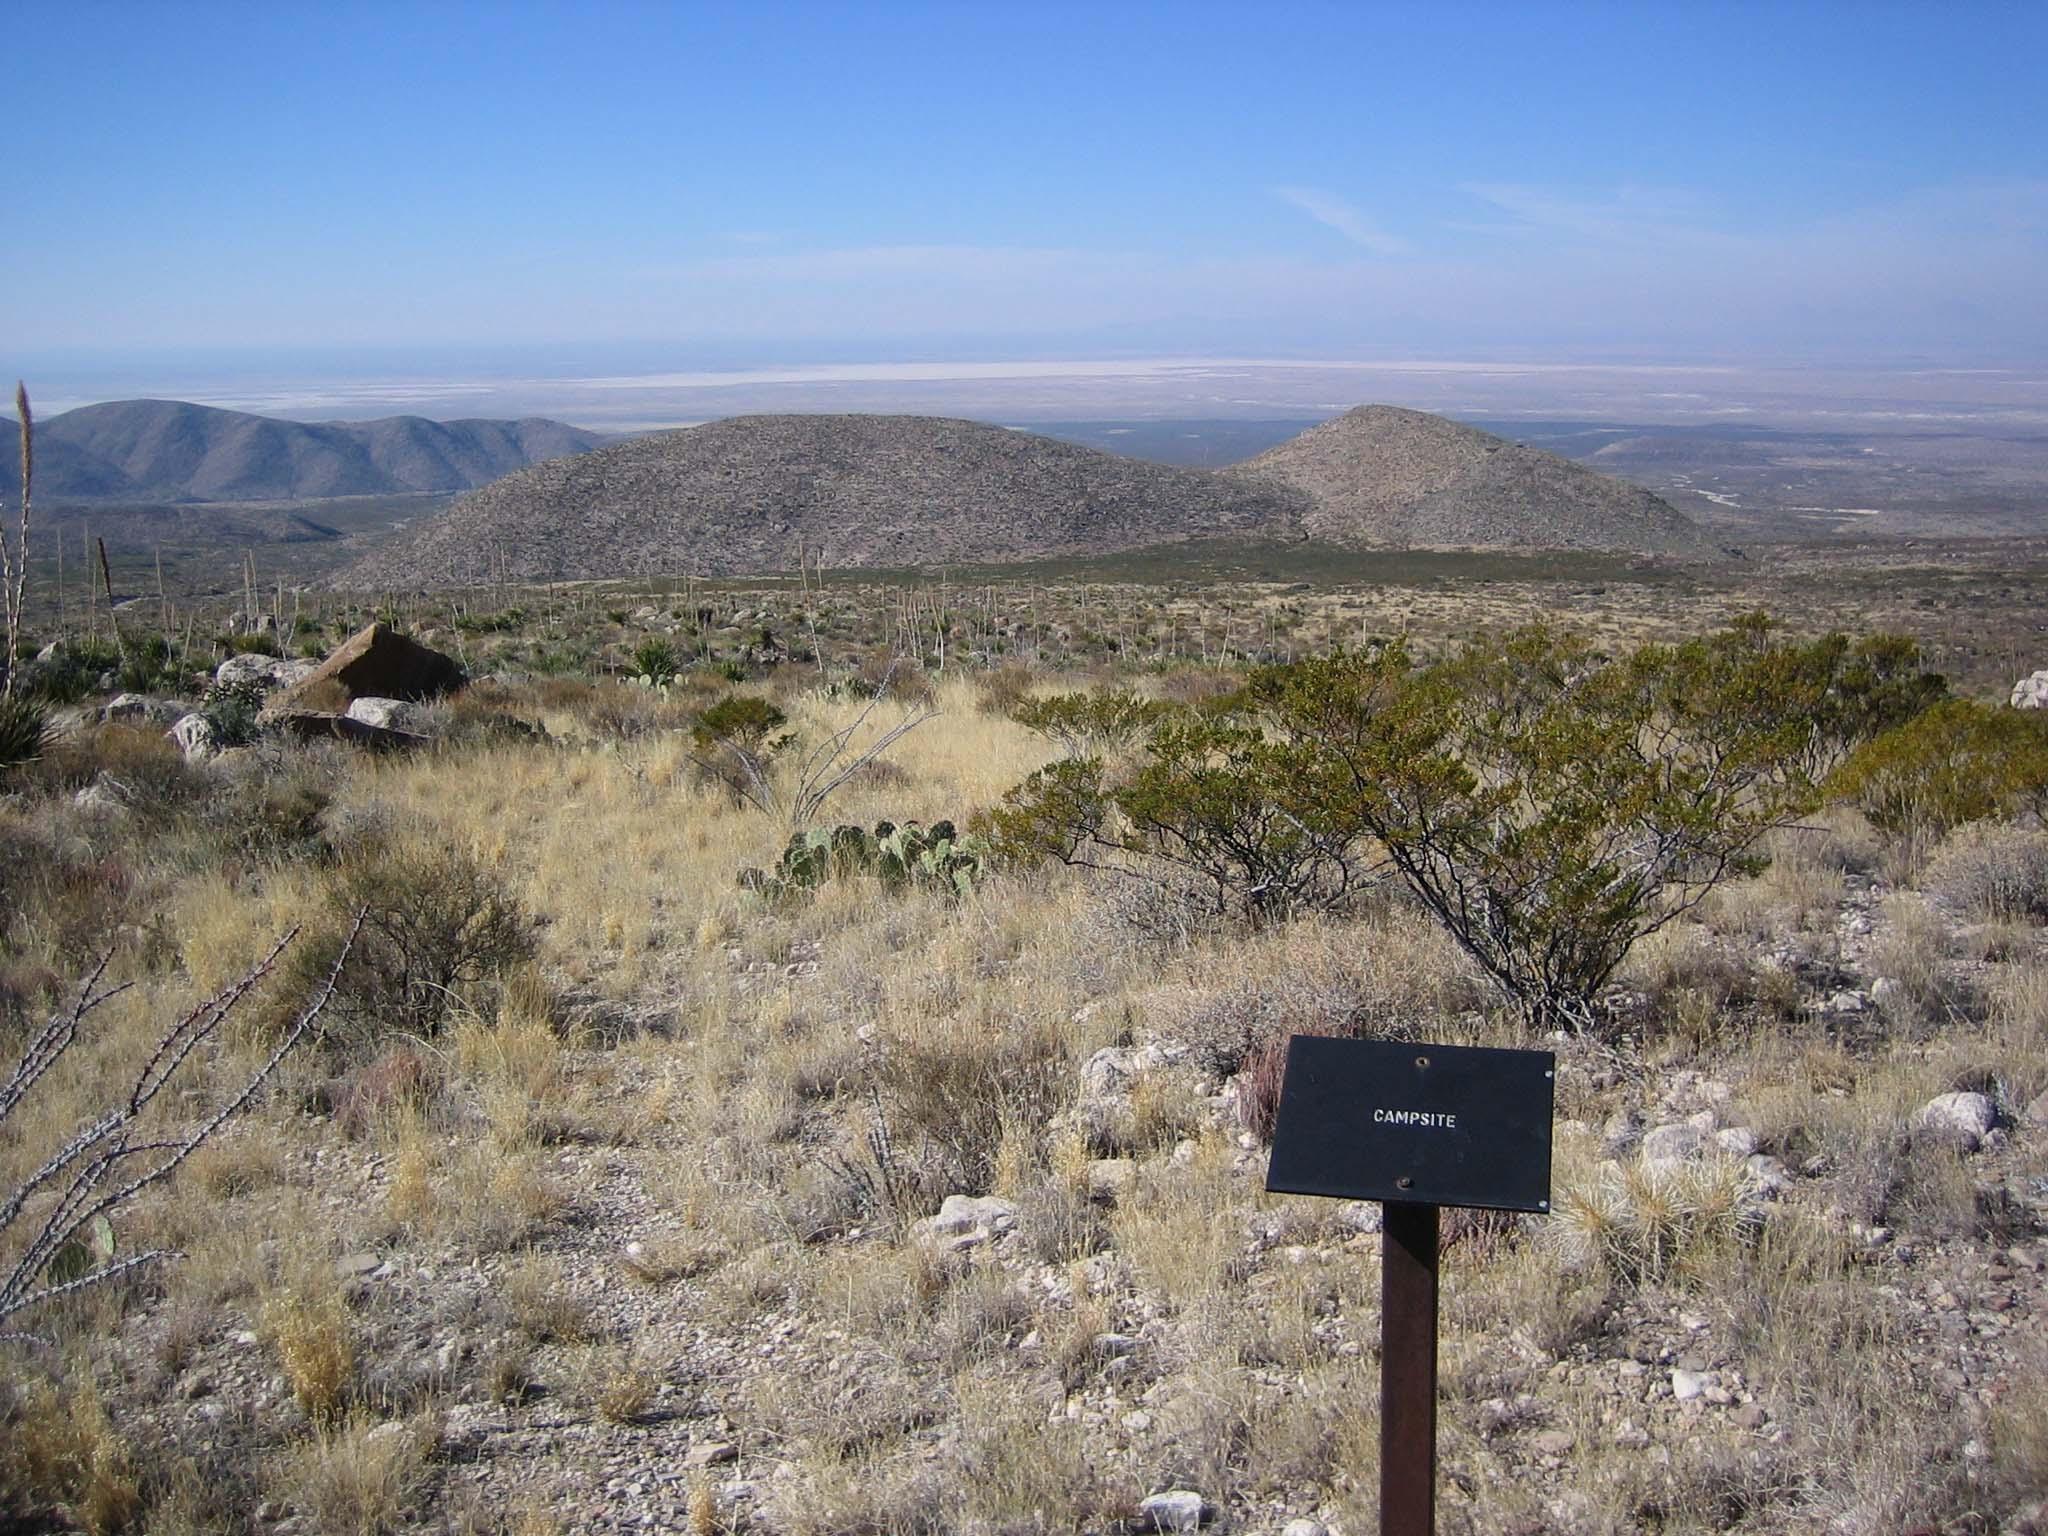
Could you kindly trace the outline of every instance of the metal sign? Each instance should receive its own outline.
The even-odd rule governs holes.
[[[1429,1536],[1434,1527],[1440,1205],[1545,1213],[1549,1208],[1555,1057],[1547,1052],[1295,1036],[1290,1040],[1266,1185],[1268,1191],[1383,1201],[1381,1344],[1380,1536]]]
[[[1296,1036],[1290,1040],[1266,1186],[1269,1191],[1443,1206],[1464,1206],[1542,1213],[1549,1211],[1555,1057],[1548,1052]]]

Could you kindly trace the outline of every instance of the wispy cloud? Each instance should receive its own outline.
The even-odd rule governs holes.
[[[1383,256],[1396,256],[1408,253],[1411,248],[1407,242],[1380,229],[1356,206],[1340,196],[1315,188],[1296,186],[1281,186],[1273,189],[1275,195],[1362,248]]]

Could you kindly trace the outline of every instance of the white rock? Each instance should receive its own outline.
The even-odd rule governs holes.
[[[129,721],[143,719],[148,712],[149,700],[140,694],[125,691],[110,701],[102,712],[102,719],[108,721]]]
[[[1724,1153],[1733,1158],[1746,1159],[1757,1151],[1757,1137],[1753,1131],[1745,1127],[1731,1127],[1718,1131],[1714,1137],[1715,1144]]]
[[[1891,1006],[1902,998],[1903,984],[1897,979],[1886,975],[1873,980],[1870,990],[1870,994],[1874,1002],[1882,1008]]]
[[[1658,1126],[1644,1134],[1641,1143],[1642,1162],[1655,1166],[1670,1166],[1700,1160],[1709,1145],[1709,1131],[1689,1121]]]
[[[1691,1401],[1702,1396],[1708,1385],[1707,1376],[1698,1372],[1674,1368],[1671,1373],[1671,1385],[1673,1398],[1679,1402]]]
[[[995,1197],[972,1197],[956,1193],[947,1197],[936,1215],[914,1224],[912,1235],[924,1241],[949,1240],[948,1247],[971,1246],[1011,1230],[1016,1225],[1016,1206],[1011,1202]]]
[[[1995,1106],[1985,1094],[1972,1092],[1956,1092],[1937,1096],[1920,1109],[1915,1122],[1920,1128],[1942,1135],[1953,1136],[1973,1150],[1991,1129],[1996,1119]]]
[[[351,700],[346,711],[347,717],[379,728],[403,731],[418,731],[420,723],[420,707],[403,700],[373,697],[363,697]]]
[[[1768,1197],[1774,1197],[1789,1189],[1792,1184],[1792,1176],[1784,1163],[1776,1157],[1756,1153],[1745,1160],[1745,1166],[1759,1193]]]
[[[218,749],[213,728],[203,715],[193,712],[183,716],[171,726],[167,735],[177,743],[187,761],[197,761],[213,756]]]
[[[1199,1529],[1210,1509],[1199,1493],[1185,1489],[1169,1491],[1149,1496],[1140,1502],[1140,1515],[1150,1521],[1150,1529],[1162,1532],[1189,1532]]]
[[[2015,684],[2010,701],[2012,707],[2020,709],[2039,709],[2048,708],[2048,669],[2041,669],[2020,680]]]
[[[1307,1518],[1298,1518],[1289,1521],[1283,1528],[1280,1536],[1328,1536],[1327,1529],[1320,1521]]]

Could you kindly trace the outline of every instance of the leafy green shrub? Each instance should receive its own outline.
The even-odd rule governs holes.
[[[1136,745],[1168,714],[1169,706],[1126,691],[1074,692],[1042,699],[1024,699],[1011,710],[1011,719],[1057,744],[1068,758],[1111,757]]]
[[[282,655],[276,636],[267,630],[254,633],[231,633],[220,637],[218,643],[229,655],[256,654],[275,657]]]
[[[1400,880],[1535,1027],[1591,1027],[1592,1002],[1635,942],[1692,909],[1723,877],[1756,868],[1755,845],[1812,803],[1804,761],[1830,673],[1806,648],[1776,644],[1761,625],[1748,623],[1680,647],[1647,646],[1616,660],[1539,627],[1477,641],[1447,661],[1419,668],[1398,643],[1368,657],[1342,655],[1260,670],[1252,686],[1289,744],[1274,757],[1274,798],[1376,841]]]
[[[1008,795],[990,817],[993,846],[1005,858],[1028,863],[1050,858],[1075,866],[1103,869],[1181,890],[1192,876],[1215,915],[1241,914],[1258,923],[1283,919],[1296,910],[1338,907],[1373,877],[1350,820],[1282,793],[1285,772],[1265,734],[1254,724],[1180,715],[1155,724],[1145,760],[1114,780],[1099,756],[1069,758],[1041,769]],[[1129,721],[1130,715],[1117,708],[1110,718]]]
[[[2010,710],[1961,699],[1948,699],[1857,748],[1832,775],[1826,785],[1830,797],[1855,805],[1879,829],[1898,837],[1936,839],[1965,824],[2030,810],[2038,817],[2048,806],[2048,721],[2038,712]]]
[[[118,668],[119,656],[110,643],[96,639],[63,642],[49,658],[24,667],[26,689],[34,697],[56,704],[76,703],[98,690],[103,675]]]
[[[173,649],[169,641],[160,635],[150,635],[131,647],[119,669],[119,682],[122,689],[138,692],[149,692],[166,686],[175,687],[180,682]]]

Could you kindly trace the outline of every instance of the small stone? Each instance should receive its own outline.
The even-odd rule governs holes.
[[[1553,1429],[1540,1432],[1532,1437],[1530,1443],[1539,1454],[1551,1457],[1562,1457],[1572,1449],[1575,1443],[1575,1436],[1567,1430]]]
[[[384,1262],[379,1255],[371,1252],[356,1252],[344,1255],[335,1261],[335,1272],[343,1279],[371,1278]]]
[[[695,1470],[731,1463],[738,1459],[738,1447],[726,1442],[707,1442],[693,1445],[683,1458],[684,1468]]]
[[[2031,1099],[2021,1112],[2020,1117],[2023,1124],[2035,1128],[2048,1127],[2048,1090]]]
[[[1975,1150],[1996,1120],[1995,1106],[1985,1094],[1972,1092],[1958,1092],[1939,1095],[1922,1107],[1915,1118],[1916,1126],[1937,1136],[1955,1139],[1970,1150]]]
[[[1334,1217],[1337,1224],[1354,1233],[1367,1234],[1380,1232],[1383,1226],[1383,1207],[1379,1201],[1346,1201],[1335,1208]]]
[[[1735,1408],[1729,1418],[1739,1428],[1748,1431],[1755,1431],[1761,1429],[1769,1422],[1770,1416],[1768,1412],[1760,1403],[1745,1403]]]
[[[1098,1358],[1107,1359],[1121,1358],[1130,1354],[1139,1347],[1140,1340],[1134,1336],[1116,1333],[1103,1333],[1095,1337],[1092,1343],[1093,1352]]]
[[[1682,1369],[1672,1369],[1670,1382],[1673,1398],[1679,1402],[1691,1401],[1702,1396],[1708,1383],[1704,1373]]]
[[[1158,1532],[1185,1532],[1197,1530],[1213,1515],[1213,1510],[1199,1493],[1189,1490],[1173,1490],[1145,1497],[1140,1503],[1140,1518],[1150,1524],[1140,1527]]]
[[[1288,1522],[1282,1529],[1281,1536],[1328,1536],[1327,1528],[1318,1520],[1306,1518],[1296,1518]]]
[[[1136,1164],[1129,1158],[1093,1160],[1088,1166],[1087,1175],[1088,1192],[1092,1200],[1115,1204],[1127,1194],[1136,1176]]]
[[[210,1373],[203,1371],[194,1371],[180,1382],[177,1389],[179,1397],[188,1401],[196,1400],[210,1395],[215,1389],[215,1381]]]
[[[1755,1132],[1745,1127],[1731,1127],[1715,1132],[1714,1141],[1721,1152],[1736,1159],[1746,1159],[1756,1153],[1758,1142]]]
[[[1641,1141],[1641,1160],[1652,1167],[1671,1167],[1698,1160],[1709,1144],[1708,1130],[1690,1122],[1681,1122],[1659,1126],[1647,1132]]]
[[[1148,1411],[1140,1409],[1125,1415],[1121,1422],[1127,1431],[1134,1434],[1141,1434],[1150,1429],[1154,1418]]]

